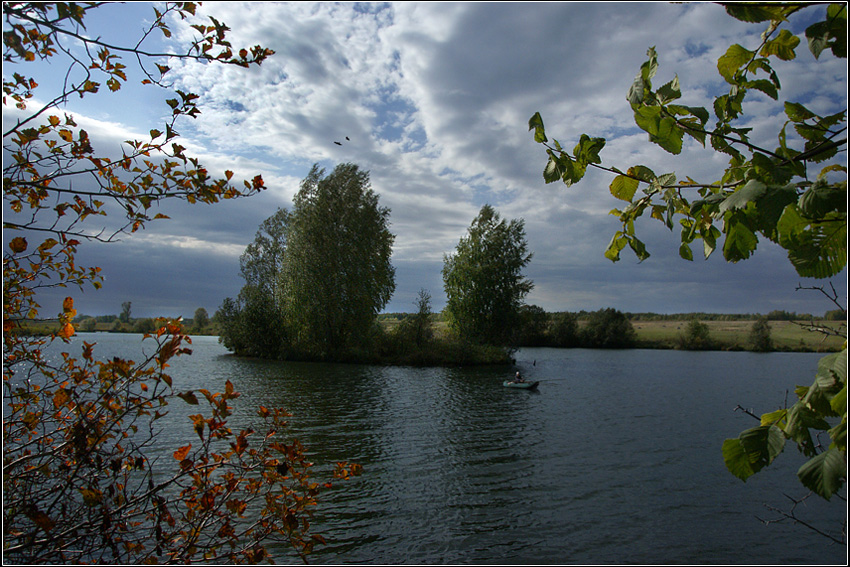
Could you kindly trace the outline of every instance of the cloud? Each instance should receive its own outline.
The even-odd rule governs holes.
[[[179,205],[163,209],[173,220],[152,224],[140,238],[128,237],[119,249],[98,248],[103,265],[118,266],[128,286],[152,276],[173,286],[174,295],[162,283],[148,287],[151,306],[158,300],[190,313],[200,303],[209,310],[239,291],[238,250],[252,240],[258,225],[279,207],[287,207],[313,162],[329,169],[342,162],[355,162],[368,171],[382,206],[390,207],[398,285],[388,310],[410,310],[420,287],[430,290],[436,308],[442,307],[441,257],[452,250],[484,203],[493,204],[505,218],[523,218],[534,258],[527,272],[537,285],[528,300],[553,311],[617,306],[631,311],[749,311],[775,306],[811,305],[792,292],[798,280],[781,251],[766,245],[749,261],[729,266],[718,256],[689,263],[678,259],[678,236],[648,218],[637,227],[654,256],[639,265],[626,251],[621,262],[613,265],[601,255],[619,223],[608,211],[622,204],[609,194],[610,173],[591,170],[579,185],[544,184],[545,153],[528,132],[528,117],[540,111],[549,135],[571,148],[582,133],[606,138],[602,165],[624,168],[637,164],[713,182],[727,166],[727,159],[689,139],[681,156],[672,156],[647,141],[647,134],[637,129],[625,96],[651,45],[657,49],[660,65],[655,85],[680,78],[684,104],[711,108],[713,97],[729,89],[716,72],[716,61],[731,43],[756,46],[764,26],[738,22],[712,3],[328,3],[214,2],[199,7],[199,20],[210,14],[229,25],[233,46],[263,45],[277,52],[260,67],[249,69],[175,61],[169,76],[176,87],[201,94],[201,116],[177,127],[192,150],[210,170],[232,169],[244,178],[262,173],[269,190],[260,196],[212,207]],[[805,65],[778,64],[785,98],[803,100],[817,112],[832,112],[846,108],[846,61],[825,57],[815,62],[803,45],[797,50]],[[743,120],[759,142],[774,148],[777,125],[783,122],[781,103],[754,97]],[[140,115],[117,121],[118,110],[103,108],[115,133],[101,132],[113,141],[122,129],[142,129]],[[155,123],[163,108],[138,106],[138,113]],[[204,293],[193,289],[174,275],[203,283]],[[172,27],[187,42],[188,21]],[[803,20],[792,22],[798,34],[806,28]],[[145,100],[130,90],[133,102]]]

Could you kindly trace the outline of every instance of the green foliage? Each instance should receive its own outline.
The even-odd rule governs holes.
[[[535,347],[546,346],[549,341],[549,316],[541,307],[534,305],[524,305],[520,307],[519,322],[516,331],[511,339],[511,343],[518,346]]]
[[[635,221],[645,213],[673,230],[678,216],[681,233],[680,257],[693,260],[692,242],[702,239],[705,258],[717,248],[720,236],[726,236],[721,249],[726,260],[735,262],[749,258],[758,246],[758,234],[784,247],[800,276],[822,278],[836,275],[846,266],[846,167],[838,164],[824,166],[812,182],[806,168],[811,163],[822,163],[834,157],[847,140],[838,138],[846,129],[846,111],[822,117],[797,102],[784,102],[785,123],[778,128],[778,148],[772,150],[756,146],[748,137],[749,129],[736,126],[747,95],[756,90],[776,100],[781,85],[769,59],[794,60],[798,39],[779,25],[804,5],[780,5],[763,9],[728,5],[728,10],[733,16],[775,18],[755,51],[733,44],[719,60],[717,70],[730,86],[729,93],[716,97],[713,109],[716,121],[714,128],[708,129],[709,109],[675,104],[682,95],[678,77],[653,90],[653,80],[659,68],[656,51],[652,47],[627,96],[637,125],[648,133],[649,140],[674,155],[679,154],[686,136],[729,156],[729,166],[719,180],[699,183],[687,177],[679,182],[675,173],[658,174],[644,165],[635,165],[624,169],[602,167],[599,152],[605,141],[594,138],[593,152],[585,134],[570,155],[556,139],[549,143],[541,115],[537,113],[528,121],[536,142],[546,145],[549,160],[543,172],[546,183],[560,180],[569,185],[578,182],[591,165],[615,174],[609,190],[614,197],[628,204],[611,212],[622,221],[622,229],[615,233],[604,255],[613,261],[619,260],[621,251],[628,245],[641,261],[650,256],[635,230]],[[846,6],[835,4],[827,8],[827,19],[807,29],[811,50],[817,57],[828,45],[837,56],[846,57]],[[789,126],[802,138],[803,146],[797,149],[787,143]]]
[[[287,224],[290,214],[284,209],[280,209],[261,223],[253,242],[248,245],[240,258],[240,270],[245,283],[236,300],[226,297],[215,316],[219,328],[219,341],[230,350],[245,356],[268,357],[279,356],[286,348],[287,338],[282,307],[282,285],[280,281],[285,257]]]
[[[454,254],[444,256],[444,264],[442,272],[447,301],[445,313],[449,326],[459,335],[481,344],[503,345],[508,343],[520,322],[520,309],[523,299],[533,287],[533,283],[522,275],[522,269],[530,262],[532,254],[528,252],[523,220],[506,221],[489,205],[484,205],[473,221],[466,236],[461,238]]]
[[[685,350],[704,350],[713,348],[713,342],[711,339],[708,325],[696,319],[694,319],[689,322],[687,327],[684,332],[680,335],[679,343],[679,347]]]
[[[149,318],[144,318],[138,319],[133,323],[133,332],[138,333],[144,334],[148,334],[152,333],[156,331],[157,327],[153,319]]]
[[[769,464],[783,450],[785,439],[793,440],[803,454],[811,458],[800,467],[797,474],[802,484],[820,496],[828,500],[841,489],[846,481],[846,400],[847,360],[845,351],[827,356],[819,362],[817,375],[811,387],[798,387],[795,392],[799,399],[791,408],[774,411],[761,416],[761,426],[744,431],[737,439],[726,439],[722,449],[727,468],[736,476],[746,481],[750,476]],[[831,441],[825,449],[816,442],[812,432],[827,432]],[[834,425],[830,425],[827,419],[841,419]]]
[[[401,344],[409,344],[412,348],[420,349],[426,346],[434,339],[434,335],[432,322],[431,299],[431,295],[426,290],[421,289],[418,294],[415,304],[417,308],[416,313],[402,319],[395,332]]]
[[[749,341],[751,346],[751,350],[758,352],[768,352],[773,350],[773,343],[771,337],[771,331],[770,326],[766,317],[759,317],[752,325],[749,337]]]
[[[573,347],[578,346],[580,340],[577,316],[573,313],[563,312],[561,313],[553,314],[549,329],[547,341],[548,346],[557,347]]]
[[[588,348],[629,348],[635,345],[636,333],[631,322],[625,314],[613,308],[608,308],[590,313],[586,324],[581,331],[581,337],[582,345]]]
[[[200,332],[210,324],[210,320],[208,312],[205,308],[201,307],[201,308],[196,309],[193,319],[193,328]]]
[[[131,302],[127,301],[122,303],[122,311],[120,317],[119,315],[119,320],[124,323],[129,323],[131,318]]]
[[[281,280],[284,292],[283,307],[291,339],[297,349],[317,357],[338,357],[357,338],[357,334],[369,329],[395,290],[395,271],[390,262],[394,237],[389,230],[389,209],[379,206],[377,194],[371,189],[368,172],[362,171],[355,164],[340,164],[326,177],[323,170],[314,165],[294,199],[294,207],[287,229],[287,245]]]
[[[715,179],[700,182],[673,172],[658,173],[643,165],[603,167],[599,152],[606,141],[583,134],[571,153],[558,140],[549,141],[541,114],[535,113],[528,122],[536,142],[545,145],[548,160],[542,174],[545,182],[577,183],[591,166],[615,175],[609,187],[612,196],[626,204],[610,212],[623,223],[606,248],[605,256],[615,262],[628,245],[641,262],[650,256],[636,232],[636,221],[645,214],[673,230],[679,225],[680,257],[693,261],[692,243],[701,239],[703,255],[707,258],[720,246],[725,259],[733,263],[752,257],[762,237],[785,248],[790,262],[801,277],[826,278],[840,274],[846,267],[847,167],[835,158],[846,149],[846,110],[822,116],[800,102],[782,100],[781,83],[771,61],[795,62],[800,39],[784,27],[791,15],[803,10],[817,10],[821,17],[805,30],[809,50],[817,60],[829,51],[835,57],[846,58],[847,4],[842,2],[828,5],[779,3],[724,3],[728,15],[748,23],[769,22],[757,46],[731,45],[717,61],[717,71],[729,89],[715,98],[711,109],[681,104],[682,90],[677,76],[656,88],[654,82],[659,68],[656,50],[651,47],[627,95],[637,125],[648,134],[648,141],[677,156],[687,138],[728,158],[728,167]],[[804,485],[827,499],[845,483],[846,442],[846,336],[845,351],[825,358],[829,371],[821,367],[812,388],[797,388],[801,400],[780,419],[768,421],[723,444],[724,457],[731,472],[743,480],[771,463],[781,451],[785,439],[791,439],[812,459],[801,468],[798,476]],[[756,92],[777,103],[776,148],[765,148],[750,139],[751,128],[741,125],[745,105]],[[828,429],[831,441],[827,450],[819,450],[809,441],[811,429]],[[757,323],[754,349],[770,347],[766,321]],[[825,424],[828,417],[839,417],[842,422],[831,429]],[[817,164],[819,171],[808,171]]]
[[[394,290],[394,269],[390,263],[393,236],[389,231],[389,210],[378,206],[378,196],[370,189],[368,173],[351,164],[341,164],[328,177],[316,165],[302,183],[292,213],[282,208],[262,223],[253,241],[241,256],[241,271],[245,284],[236,300],[226,298],[215,317],[220,329],[220,340],[227,348],[241,355],[277,358],[342,359],[363,348],[378,313],[386,304]]]

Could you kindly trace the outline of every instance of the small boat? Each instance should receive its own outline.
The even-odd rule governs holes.
[[[502,383],[504,387],[524,389],[529,389],[527,390],[535,389],[538,385],[540,381],[528,382],[516,382],[511,380],[507,380]]]

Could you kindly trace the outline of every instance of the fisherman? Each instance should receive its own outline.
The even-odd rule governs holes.
[[[519,371],[517,371],[515,376],[514,383],[522,383],[525,381],[524,380]]]

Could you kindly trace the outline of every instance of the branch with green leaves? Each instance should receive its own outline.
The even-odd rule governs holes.
[[[847,167],[834,159],[847,148],[846,110],[822,116],[799,102],[783,102],[784,122],[776,123],[777,147],[769,150],[750,139],[752,129],[741,122],[748,96],[755,92],[778,102],[782,84],[770,61],[793,62],[800,39],[784,27],[791,15],[806,9],[824,9],[824,18],[805,29],[808,47],[817,60],[826,52],[846,60],[847,4],[723,3],[729,16],[748,23],[769,23],[753,50],[735,43],[717,61],[717,71],[729,86],[728,92],[716,97],[713,105],[714,127],[709,127],[711,114],[707,108],[678,104],[683,93],[677,76],[657,89],[652,86],[658,70],[657,52],[651,47],[627,95],[637,126],[648,134],[649,142],[676,156],[682,152],[686,137],[727,157],[729,163],[716,180],[700,181],[671,172],[659,174],[643,164],[622,168],[602,165],[601,153],[606,139],[582,134],[571,151],[557,140],[549,140],[539,111],[528,121],[536,142],[545,147],[548,160],[542,174],[546,183],[561,181],[568,186],[580,181],[590,167],[611,173],[610,194],[626,205],[610,212],[623,223],[606,248],[605,256],[616,263],[628,245],[641,262],[650,256],[645,245],[636,235],[636,221],[646,213],[672,230],[680,224],[680,257],[693,261],[692,244],[699,238],[706,259],[722,244],[723,258],[733,263],[752,257],[761,236],[782,246],[800,277],[829,278],[846,268],[847,214]],[[847,350],[822,358],[813,385],[795,388],[798,400],[794,405],[760,416],[760,424],[723,443],[723,457],[729,471],[743,481],[771,463],[791,439],[809,459],[798,471],[799,482],[827,501],[846,485],[846,415]],[[820,170],[811,175],[808,168],[819,163]],[[830,442],[820,442],[820,434],[827,434]]]
[[[755,90],[777,101],[781,85],[769,59],[794,60],[799,38],[779,26],[804,5],[759,6],[731,4],[726,9],[732,16],[749,22],[770,21],[756,50],[733,44],[718,61],[718,72],[730,86],[729,92],[715,98],[713,109],[717,125],[708,129],[710,114],[706,108],[676,104],[682,96],[678,76],[655,90],[652,83],[658,70],[657,52],[652,47],[627,95],[637,125],[648,134],[649,140],[675,156],[681,153],[686,135],[701,145],[729,156],[729,166],[716,181],[698,182],[687,176],[680,180],[674,172],[658,174],[644,164],[622,168],[602,166],[601,154],[606,139],[583,134],[571,152],[557,140],[549,140],[540,112],[528,121],[536,142],[545,146],[548,160],[542,176],[547,183],[562,181],[568,186],[580,181],[590,166],[616,175],[609,187],[611,194],[627,206],[610,211],[623,222],[606,249],[605,256],[615,262],[627,245],[642,262],[650,255],[635,231],[635,221],[645,213],[674,230],[677,218],[681,228],[680,257],[693,260],[692,242],[701,238],[705,258],[712,254],[724,234],[723,256],[734,263],[750,257],[757,247],[758,234],[784,247],[801,277],[830,277],[840,272],[846,264],[846,167],[836,163],[824,166],[813,181],[809,179],[808,164],[828,162],[846,147],[846,110],[822,117],[798,102],[784,103],[786,121],[778,130],[778,147],[772,150],[759,146],[749,139],[750,128],[737,126],[747,94]],[[846,57],[846,5],[835,4],[828,7],[826,19],[807,28],[811,52],[817,57],[828,47],[838,57]],[[794,148],[788,142],[788,126],[803,140],[803,148]]]

